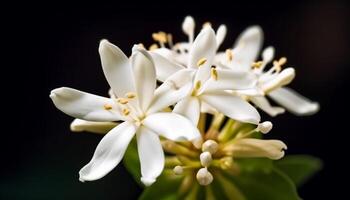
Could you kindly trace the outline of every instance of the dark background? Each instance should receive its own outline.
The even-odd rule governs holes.
[[[16,41],[8,51],[12,56],[3,59],[10,63],[3,66],[4,70],[13,69],[9,73],[3,71],[3,79],[10,78],[6,86],[6,94],[10,96],[10,102],[3,107],[12,110],[3,124],[2,139],[2,156],[0,186],[0,199],[135,199],[141,191],[137,184],[121,165],[101,180],[82,184],[78,180],[78,172],[90,159],[102,136],[85,133],[71,133],[69,129],[71,118],[56,109],[49,98],[49,91],[57,87],[67,86],[99,95],[107,95],[108,86],[102,72],[97,48],[100,40],[105,38],[119,46],[126,54],[130,55],[132,44],[142,42],[147,46],[153,43],[151,33],[161,30],[173,33],[175,42],[187,39],[181,30],[181,24],[185,16],[189,14],[195,18],[198,32],[203,22],[210,21],[216,29],[222,22],[228,26],[228,34],[221,49],[231,47],[236,37],[247,26],[257,24],[262,26],[265,34],[264,46],[272,45],[277,49],[276,56],[288,56],[288,65],[296,68],[297,75],[291,86],[304,95],[320,103],[321,109],[317,115],[305,117],[297,117],[288,113],[272,119],[263,114],[263,119],[274,122],[274,128],[269,137],[281,139],[288,144],[288,154],[310,154],[321,158],[324,162],[324,169],[300,189],[300,195],[305,199],[344,199],[343,195],[347,181],[347,144],[348,126],[346,113],[348,85],[350,40],[349,19],[349,5],[344,1],[281,1],[277,3],[233,2],[221,2],[217,1],[196,3],[172,1],[145,5],[135,2],[108,4],[57,5],[30,7],[23,5],[5,18],[13,35],[3,38],[4,42]],[[13,16],[21,17],[18,21]]]

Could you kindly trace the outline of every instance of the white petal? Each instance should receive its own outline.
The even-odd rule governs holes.
[[[237,90],[233,91],[233,94],[237,95],[241,95],[250,96],[248,97],[252,96],[254,97],[255,96],[264,96],[265,94],[260,88],[256,87],[255,88],[242,90]]]
[[[158,80],[159,80],[163,82],[169,77],[178,71],[182,69],[184,69],[184,67],[175,63],[159,54],[154,52],[150,52],[151,55],[154,61],[155,66]]]
[[[254,62],[257,58],[262,45],[263,38],[263,34],[262,29],[258,26],[252,26],[243,31],[236,41],[234,49],[238,49],[237,53],[235,50],[234,53],[233,66],[240,65],[248,70],[251,66],[252,62]]]
[[[184,69],[177,72],[171,76],[160,86],[159,86],[155,92],[155,95],[152,103],[147,113],[153,113],[165,108],[169,106],[174,104],[186,96],[191,92],[192,88],[192,82],[195,71],[187,69]]]
[[[187,34],[189,37],[189,42],[193,42],[194,33],[195,25],[194,19],[190,16],[186,16],[182,25],[182,29],[186,35]]]
[[[220,69],[216,69],[217,74],[217,78],[216,80],[212,77],[207,81],[206,82],[204,87],[203,85],[203,90],[205,87],[205,91],[226,90],[234,90],[251,89],[255,87],[257,83],[257,78],[255,77],[257,76],[252,73],[244,71],[239,72],[237,71]]]
[[[100,43],[99,50],[100,55],[103,69],[106,79],[116,95],[119,97],[124,97],[125,94],[129,92],[135,92],[134,79],[132,69],[129,62],[128,57],[116,46],[110,43],[106,40],[102,40]]]
[[[213,115],[217,113],[217,110],[205,102],[203,100],[201,103],[201,112],[204,113],[208,113]]]
[[[211,93],[206,93],[201,95],[200,98],[208,104],[210,105],[220,112],[221,112],[225,115],[233,119],[243,122],[255,124],[258,124],[260,120],[260,116],[256,109],[251,105],[245,101],[241,98],[236,96],[234,96],[226,92],[215,92]]]
[[[92,158],[90,162],[81,169],[79,173],[81,181],[91,181],[99,179],[103,177],[117,166],[121,160],[131,140],[135,134],[137,127],[129,122],[124,122],[119,125],[106,134],[103,138],[98,145]]]
[[[190,54],[189,60],[188,67],[198,69],[196,76],[195,81],[199,80],[203,83],[209,78],[210,74],[210,70],[216,51],[216,41],[215,34],[212,28],[210,27],[204,27],[197,37],[194,42],[190,51],[189,56]],[[198,67],[197,64],[200,59],[206,59],[206,62],[202,65]]]
[[[141,167],[141,175],[142,173],[141,181],[147,186],[151,185],[161,173],[164,167],[164,153],[160,141],[159,136],[150,130],[143,126],[137,131],[137,139],[138,153],[140,161]]]
[[[237,158],[256,157],[267,157],[267,158],[275,160],[280,159],[285,155],[284,150],[288,148],[287,147],[286,144],[279,140],[265,140],[249,138],[239,139],[236,143],[235,142],[232,146],[232,154],[236,156]]]
[[[81,132],[85,131],[94,133],[105,134],[118,125],[118,123],[114,122],[96,122],[83,120],[79,119],[75,119],[71,124],[70,127],[71,131],[76,132]]]
[[[227,28],[226,25],[222,24],[222,26],[221,24],[216,32],[216,36],[217,48],[219,48],[219,47],[222,43],[225,38],[227,32]]]
[[[310,100],[291,89],[286,87],[285,87],[274,90],[270,93],[269,94],[270,97],[279,104],[286,108],[289,111],[297,115],[310,115],[316,113],[319,109],[319,104]]]
[[[281,114],[285,112],[285,109],[281,108],[282,107],[271,106],[267,99],[264,97],[250,97],[250,101],[252,102],[258,107],[262,110],[269,114],[269,115],[273,117],[279,114]]]
[[[87,93],[77,90],[70,88],[63,87],[52,90],[50,96],[55,106],[63,112],[73,117],[90,121],[116,121],[124,119],[119,113],[119,111],[117,110],[113,100],[108,98],[103,97]],[[111,110],[107,110],[103,107],[108,104],[114,108]]]
[[[277,75],[270,80],[262,84],[261,88],[265,93],[269,93],[274,90],[288,84],[293,80],[295,76],[295,72],[294,68],[286,68]]]
[[[197,128],[193,125],[191,121],[184,117],[178,114],[174,113],[155,113],[145,118],[143,122],[145,126],[149,128],[156,133],[165,137],[168,139],[176,141],[180,141],[187,140],[192,141],[199,138],[200,134]]]
[[[272,46],[268,46],[270,47],[265,48],[262,54],[263,61],[264,63],[268,63],[271,62],[274,57],[274,51],[275,51],[273,47]]]
[[[132,57],[131,56],[133,70],[135,79],[135,83],[137,95],[136,99],[137,98],[140,104],[142,110],[146,110],[151,102],[153,98],[155,89],[156,87],[156,74],[154,65],[153,61],[151,57],[146,51],[140,49],[138,50],[134,50]]]
[[[189,96],[189,97],[183,99],[177,103],[173,110],[173,112],[181,115],[186,117],[187,118],[192,121],[192,123],[196,126],[198,123],[199,118],[200,114],[200,102],[198,98],[196,97]]]

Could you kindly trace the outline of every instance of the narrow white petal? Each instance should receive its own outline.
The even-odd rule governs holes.
[[[90,121],[116,121],[124,119],[119,113],[119,111],[117,110],[113,100],[108,98],[103,97],[87,93],[77,90],[70,88],[62,87],[52,90],[50,96],[53,102],[57,108],[68,115],[73,117]],[[110,110],[105,110],[105,105],[109,105],[114,108]]]
[[[200,134],[198,130],[193,124],[191,121],[184,117],[178,114],[174,113],[157,113],[150,115],[144,119],[143,123],[147,127],[156,133],[165,137],[168,139],[176,141],[180,141],[187,140],[192,141],[199,138]]]
[[[195,23],[193,17],[189,16],[186,16],[182,25],[182,30],[185,31],[183,32],[189,36],[189,42],[193,42],[194,32],[195,27]]]
[[[243,31],[236,41],[235,46],[234,48],[239,50],[238,51],[234,51],[234,57],[232,66],[234,66],[241,65],[243,68],[250,69],[252,62],[254,62],[257,58],[262,45],[263,39],[263,34],[262,29],[258,26],[252,26],[247,28],[247,29]]]
[[[285,111],[286,110],[281,107],[271,106],[267,99],[264,97],[263,96],[259,97],[255,96],[257,97],[250,97],[250,101],[252,102],[258,107],[262,110],[269,114],[269,115],[273,117],[279,114],[281,114],[285,112]]]
[[[207,80],[203,89],[205,88],[205,91],[226,90],[234,90],[251,89],[255,87],[257,83],[257,79],[255,74],[245,71],[240,71],[242,72],[237,71],[220,69],[216,69],[217,75],[216,79],[212,76],[208,81]]]
[[[155,66],[157,75],[157,79],[163,82],[169,77],[178,71],[185,68],[183,66],[179,65],[157,53],[153,52],[150,52],[151,55],[154,61]]]
[[[272,61],[274,57],[274,47],[270,46],[266,48],[265,48],[262,54],[263,61],[264,63],[268,63]]]
[[[227,28],[226,25],[222,24],[222,26],[221,24],[216,32],[216,37],[217,47],[218,49],[220,45],[221,45],[225,38],[227,32]]]
[[[210,105],[220,112],[221,112],[225,115],[233,119],[243,122],[255,124],[258,124],[260,120],[260,116],[256,109],[251,105],[245,101],[241,98],[230,94],[226,92],[214,92],[212,93],[206,93],[201,95],[200,98],[208,104]]]
[[[136,98],[137,98],[139,103],[142,110],[146,110],[150,104],[153,98],[155,89],[156,87],[156,73],[153,61],[151,57],[145,50],[140,50],[140,49],[134,51],[132,57],[131,56],[133,70],[135,79],[136,92],[137,94]]]
[[[192,123],[196,126],[198,123],[199,118],[200,114],[200,107],[201,107],[199,99],[196,97],[189,96],[189,97],[183,99],[177,103],[173,110],[173,112],[181,115],[186,117],[187,118],[192,121]]]
[[[295,72],[294,68],[286,68],[277,75],[270,80],[266,82],[261,85],[262,90],[266,93],[269,93],[274,90],[288,84],[293,80],[295,76]]]
[[[201,101],[201,112],[204,113],[208,113],[213,115],[217,113],[217,110],[210,105],[203,101]]]
[[[241,139],[239,140],[231,146],[232,154],[236,156],[235,157],[239,158],[254,157],[267,157],[267,158],[275,160],[280,159],[284,156],[285,152],[283,151],[287,148],[286,144],[279,140],[265,140],[249,138],[244,138],[246,139]]]
[[[114,122],[96,122],[83,120],[79,119],[74,119],[70,126],[71,131],[76,132],[81,132],[85,131],[94,133],[105,134],[118,125],[118,123]]]
[[[252,97],[257,96],[264,96],[265,94],[260,88],[256,87],[254,88],[242,90],[237,90],[233,91],[233,94],[247,96],[249,97],[254,96]]]
[[[196,75],[195,81],[200,81],[203,83],[209,78],[210,74],[210,69],[213,62],[216,51],[216,41],[215,34],[212,28],[210,27],[204,27],[197,37],[194,42],[190,51],[189,56],[190,54],[189,60],[188,67],[197,69],[198,68]],[[202,59],[206,59],[205,63],[200,66],[197,66],[199,60],[201,60]]]
[[[117,166],[121,160],[131,140],[135,134],[137,127],[129,122],[124,122],[119,125],[106,134],[103,138],[98,145],[92,158],[90,162],[81,169],[79,173],[81,182],[87,181],[91,181],[99,179],[103,177]]]
[[[285,87],[274,90],[270,93],[269,94],[270,97],[279,104],[286,108],[289,111],[297,115],[310,115],[316,113],[319,109],[319,104],[310,100],[291,89],[286,87]]]
[[[99,50],[100,55],[103,69],[106,79],[116,95],[119,97],[123,97],[127,92],[135,92],[134,79],[132,69],[128,57],[116,46],[110,43],[106,40],[102,40],[100,43]]]
[[[184,69],[177,72],[171,76],[160,86],[156,89],[154,98],[152,103],[147,113],[153,113],[172,105],[179,101],[190,93],[192,88],[192,82],[194,74],[194,70]]]
[[[143,126],[141,126],[137,133],[137,139],[138,153],[140,161],[141,167],[141,181],[147,186],[151,185],[161,173],[164,167],[164,153],[160,141],[159,136],[147,128]]]

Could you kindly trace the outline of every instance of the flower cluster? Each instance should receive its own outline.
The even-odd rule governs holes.
[[[75,118],[71,125],[71,131],[87,131],[106,134],[98,145],[90,162],[79,171],[80,181],[91,181],[100,179],[116,167],[122,159],[130,142],[136,137],[141,173],[141,180],[144,185],[148,186],[154,183],[165,167],[173,169],[175,175],[189,175],[184,180],[184,184],[196,179],[200,185],[209,185],[215,177],[221,178],[220,170],[235,174],[240,170],[235,162],[237,158],[263,157],[271,159],[281,159],[287,146],[280,140],[264,140],[254,135],[268,133],[272,128],[272,123],[268,121],[262,122],[259,114],[253,104],[270,115],[275,116],[287,110],[298,115],[308,115],[316,112],[319,106],[285,86],[291,82],[296,74],[294,68],[289,67],[283,68],[288,60],[284,57],[274,60],[274,47],[268,47],[262,51],[262,59],[258,60],[263,38],[262,29],[257,26],[248,27],[238,38],[233,48],[222,52],[218,50],[226,35],[226,25],[221,25],[215,33],[210,23],[205,23],[195,38],[195,21],[188,15],[183,22],[182,28],[189,40],[174,44],[172,35],[164,32],[153,33],[152,37],[157,43],[153,44],[147,49],[141,44],[134,45],[131,57],[127,56],[116,46],[104,39],[100,43],[99,50],[104,74],[110,86],[109,98],[98,96],[70,88],[64,87],[52,90],[50,96],[55,106],[63,112]],[[266,97],[270,98],[283,107],[272,106]],[[210,126],[205,125],[212,118]]]

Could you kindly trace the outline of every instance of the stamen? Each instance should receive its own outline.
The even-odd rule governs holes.
[[[155,33],[152,34],[152,38],[156,41],[160,42],[161,43],[166,43],[167,41],[167,37],[165,32],[159,31],[161,32]]]
[[[108,104],[105,104],[104,107],[105,110],[111,110],[113,108],[112,105]]]
[[[128,92],[127,94],[126,92],[126,97],[130,99],[132,99],[136,97],[136,93],[132,92]]]
[[[211,76],[214,80],[218,80],[218,74],[216,69],[215,68],[211,68]]]
[[[281,57],[278,62],[279,65],[282,66],[287,62],[287,58],[285,57]]]
[[[128,103],[128,99],[124,98],[118,98],[117,101],[118,103],[123,104],[123,105]]]
[[[261,61],[257,61],[259,62],[253,62],[251,66],[253,67],[251,68],[260,68],[262,66],[263,62]]]
[[[173,39],[172,34],[168,33],[170,34],[167,34],[167,40],[170,47],[173,47]]]
[[[227,49],[226,52],[225,51],[228,61],[232,61],[233,59],[233,53],[231,49]]]
[[[197,65],[199,67],[200,67],[204,64],[206,63],[207,59],[206,58],[202,58],[198,60]]]
[[[128,116],[130,114],[130,110],[126,108],[125,107],[122,111],[125,116]]]
[[[157,44],[152,44],[149,48],[150,51],[154,50],[159,48]]]

